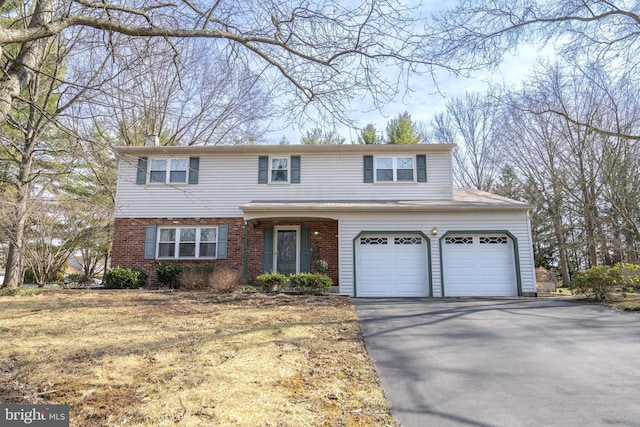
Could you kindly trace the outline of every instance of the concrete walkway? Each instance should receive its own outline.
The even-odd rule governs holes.
[[[640,315],[552,299],[507,298],[503,299],[432,298],[428,299],[356,299],[355,304],[365,338],[367,349],[377,368],[394,417],[403,427],[444,426],[640,426]]]

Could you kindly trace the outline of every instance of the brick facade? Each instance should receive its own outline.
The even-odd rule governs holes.
[[[338,286],[338,224],[336,220],[315,220],[301,221],[279,220],[255,220],[249,222],[249,234],[248,279],[250,281],[258,275],[262,273],[262,267],[264,227],[292,226],[309,227],[311,231],[311,270],[315,272],[315,262],[320,259],[327,261],[328,265],[328,270],[326,273],[332,278],[334,286]]]
[[[185,266],[203,266],[224,267],[243,272],[244,248],[244,218],[115,218],[111,265],[144,270],[149,276],[147,287],[159,287],[155,270],[156,265],[162,262],[179,264]],[[158,259],[144,260],[145,230],[148,225],[181,227],[188,226],[208,226],[225,225],[229,226],[227,258],[218,260],[205,259],[199,260]],[[263,239],[264,228],[278,226],[307,226],[311,228],[312,271],[318,258],[327,261],[329,268],[327,274],[332,278],[334,285],[338,285],[338,233],[337,220],[307,221],[270,221],[250,221],[247,228],[248,234],[247,280],[252,283],[256,276],[262,273]]]

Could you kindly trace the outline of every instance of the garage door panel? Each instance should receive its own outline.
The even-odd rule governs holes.
[[[511,296],[517,294],[517,289],[515,275],[515,266],[511,241],[506,235],[456,235],[445,237],[443,248],[443,264],[444,295],[449,296]]]
[[[428,296],[428,284],[426,245],[421,236],[395,236],[391,234],[387,236],[364,236],[358,239],[356,248],[357,270],[357,295],[362,297],[407,296]]]

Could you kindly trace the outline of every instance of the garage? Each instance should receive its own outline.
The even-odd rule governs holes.
[[[429,295],[428,284],[427,251],[427,243],[421,235],[362,235],[356,239],[356,269],[357,297],[420,297]]]
[[[443,290],[445,296],[517,296],[517,285],[512,241],[507,235],[499,234],[455,234],[444,237],[442,248],[443,270]]]

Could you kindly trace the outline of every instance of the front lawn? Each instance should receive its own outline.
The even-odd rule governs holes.
[[[374,426],[394,425],[374,368],[365,351],[355,311],[348,298],[337,296],[316,297],[249,293],[220,297],[206,293],[131,291],[42,291],[36,295],[0,296],[0,403],[65,403],[71,406],[71,426],[208,426],[217,425],[260,426]]]

